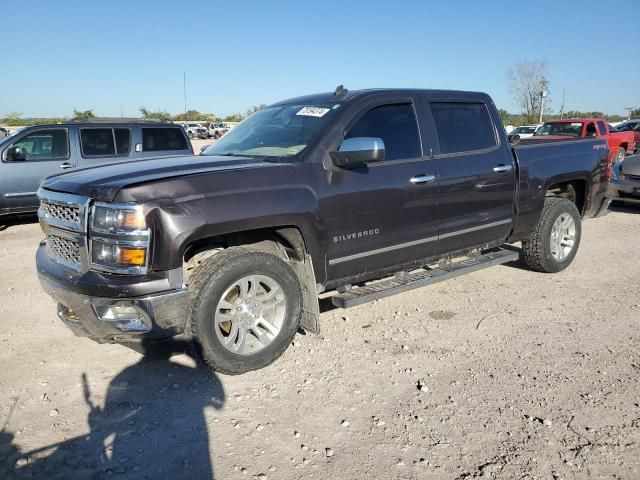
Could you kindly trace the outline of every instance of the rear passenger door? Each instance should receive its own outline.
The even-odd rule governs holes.
[[[98,126],[94,127],[79,127],[80,160],[79,162],[81,166],[94,165],[124,160],[138,157],[139,153],[133,151],[132,144],[132,132],[130,128],[126,127],[111,127]]]
[[[480,97],[473,97],[465,100],[434,96],[427,96],[427,101],[432,120],[434,151],[440,186],[438,200],[439,228],[438,253],[449,253],[507,238],[512,226],[515,189],[515,166],[511,150],[500,144],[501,137],[498,133],[499,118],[492,118],[493,107]]]
[[[193,150],[184,130],[180,126],[172,127],[158,127],[142,127],[142,156],[147,158],[156,157],[168,156],[191,155]]]

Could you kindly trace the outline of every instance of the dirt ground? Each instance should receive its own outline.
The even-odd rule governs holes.
[[[470,478],[529,479],[640,478],[640,208],[625,208],[585,223],[579,254],[570,269],[555,275],[533,273],[517,263],[499,266],[349,310],[331,310],[321,314],[322,335],[298,335],[284,356],[268,368],[237,377],[209,374],[185,354],[168,359],[144,357],[119,345],[100,345],[74,335],[57,319],[53,302],[38,288],[33,254],[42,236],[37,224],[14,225],[0,233],[0,478],[93,479],[97,478],[202,479],[369,479],[466,479]]]

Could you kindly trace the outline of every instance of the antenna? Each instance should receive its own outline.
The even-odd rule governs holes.
[[[339,85],[335,90],[334,95],[340,98],[345,97],[348,92],[348,90],[344,88],[344,86],[343,85]]]

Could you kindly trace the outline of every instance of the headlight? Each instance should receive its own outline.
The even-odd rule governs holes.
[[[96,204],[93,209],[92,216],[92,230],[105,233],[112,233],[129,232],[146,229],[146,222],[141,208],[138,206],[112,207],[104,204]]]
[[[90,255],[92,268],[108,272],[130,274],[143,274],[147,271],[151,232],[147,227],[144,213],[139,205],[96,203],[91,210],[90,229]]]

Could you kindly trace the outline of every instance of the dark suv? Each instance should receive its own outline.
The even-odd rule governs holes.
[[[192,155],[193,149],[189,139],[182,128],[176,125],[157,122],[139,122],[88,123],[73,123],[32,126],[24,129],[18,134],[0,140],[0,217],[24,213],[35,213],[38,208],[37,192],[40,181],[48,175],[76,167],[92,166],[134,159],[169,156]]]

